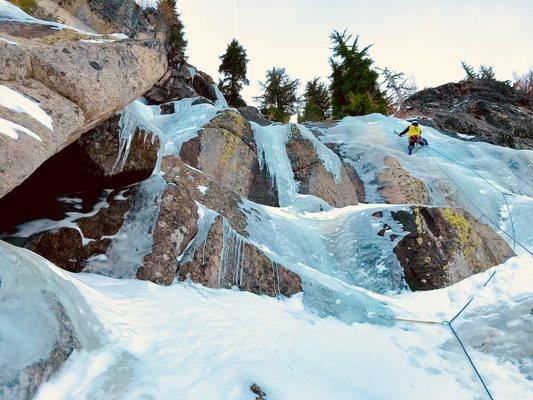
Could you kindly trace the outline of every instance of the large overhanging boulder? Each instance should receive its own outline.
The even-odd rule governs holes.
[[[24,180],[47,159],[77,139],[85,132],[123,108],[132,101],[145,93],[165,73],[167,66],[166,54],[162,45],[155,41],[142,42],[117,36],[96,36],[66,27],[39,21],[27,16],[22,19],[0,19],[0,36],[8,41],[0,41],[0,86],[3,95],[0,107],[0,198]],[[24,107],[16,107],[15,102],[23,103]]]

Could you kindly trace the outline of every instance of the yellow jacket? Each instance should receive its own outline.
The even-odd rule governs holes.
[[[407,133],[408,137],[417,136],[421,136],[421,130],[420,126],[417,126],[411,125],[408,127],[408,131]]]

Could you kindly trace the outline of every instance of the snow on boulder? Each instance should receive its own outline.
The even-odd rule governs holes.
[[[165,72],[167,63],[163,47],[156,42],[145,43],[116,36],[102,36],[70,28],[60,24],[38,20],[11,6],[0,8],[0,36],[16,44],[0,41],[0,84],[2,88],[0,106],[0,153],[0,198],[29,176],[42,162],[75,140],[83,133],[122,108],[147,91]],[[13,8],[19,12],[14,15]],[[2,6],[8,3],[2,0]]]

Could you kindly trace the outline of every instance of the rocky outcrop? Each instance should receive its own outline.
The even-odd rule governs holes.
[[[162,196],[161,208],[154,230],[154,243],[152,253],[145,257],[144,264],[138,271],[137,277],[161,284],[170,284],[176,277],[181,280],[189,279],[214,288],[235,286],[256,293],[274,296],[279,294],[290,295],[301,291],[301,283],[299,277],[271,261],[258,249],[246,241],[245,233],[247,215],[240,206],[241,198],[237,193],[212,180],[205,174],[188,166],[176,157],[165,157],[162,163],[162,169],[165,173],[165,178],[170,185]],[[218,215],[211,222],[207,221],[202,225],[204,232],[199,232],[198,220],[206,211],[199,211],[199,203]]]
[[[182,55],[174,55],[169,61],[169,68],[161,79],[145,94],[145,98],[152,104],[160,104],[176,100],[193,97],[202,97],[214,101],[217,99],[214,87],[214,82],[212,78],[205,73],[196,70],[196,68],[184,61]]]
[[[123,33],[132,38],[143,40],[155,39],[163,43],[168,35],[168,29],[162,17],[155,10],[148,8],[144,10],[133,0],[38,0],[36,5],[30,14],[41,19],[55,21],[87,31],[105,34],[109,34],[118,32]]]
[[[519,149],[533,149],[533,99],[526,94],[518,91],[505,83],[487,79],[472,79],[454,83],[450,83],[434,88],[424,89],[406,100],[404,110],[396,115],[401,118],[415,118],[424,125],[432,126],[440,131],[465,140],[482,141],[498,145]]]
[[[218,183],[231,189],[243,197],[247,197],[251,190],[253,177],[252,172],[257,162],[257,149],[255,144],[251,127],[247,121],[237,113],[232,111],[224,111],[211,120],[198,134],[198,136],[182,145],[180,156],[185,163],[200,170]]]
[[[110,116],[147,91],[164,73],[167,65],[164,49],[154,41],[149,45],[133,40],[120,40],[98,36],[90,36],[68,28],[56,29],[48,25],[36,23],[29,24],[5,20],[0,22],[0,36],[16,43],[0,42],[0,84],[34,100],[52,119],[53,131],[28,114],[0,107],[0,117],[18,125],[18,139],[0,133],[0,198],[25,179],[48,158],[79,138],[82,134]],[[32,135],[23,130],[28,129]]]
[[[263,116],[257,108],[250,106],[244,106],[238,108],[238,112],[248,121],[254,122],[262,126],[267,126],[273,123]]]
[[[378,190],[379,194],[383,198],[385,203],[394,204],[431,204],[430,195],[424,183],[404,170],[397,159],[393,157],[387,156],[384,160],[385,168],[380,171],[377,176]]]
[[[318,155],[313,143],[302,135],[299,129],[296,125],[292,125],[291,134],[290,138],[286,145],[286,149],[290,160],[295,179],[299,184],[299,193],[317,196],[323,199],[331,205],[335,207],[340,207],[357,204],[357,184],[351,180],[354,171],[348,172],[344,163],[341,167],[341,175],[339,181],[337,182],[334,175],[327,170]]]
[[[431,290],[451,285],[474,274],[482,272],[505,261],[514,255],[513,251],[505,241],[490,227],[479,222],[466,212],[460,209],[424,207],[412,207],[410,211],[398,211],[392,213],[394,219],[402,224],[405,231],[410,232],[395,246],[394,251],[404,270],[406,282],[412,290]]]

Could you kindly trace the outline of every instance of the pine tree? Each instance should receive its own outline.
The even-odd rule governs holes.
[[[368,46],[359,51],[358,44],[358,37],[351,43],[352,35],[347,35],[345,30],[342,34],[335,30],[330,37],[333,44],[333,56],[329,59],[332,70],[331,79],[332,110],[334,118],[341,118],[348,115],[362,115],[375,112],[386,113],[388,108],[385,96],[380,90],[378,80],[379,74],[371,68],[373,61],[368,55]]]
[[[177,7],[176,0],[160,0],[157,6],[157,10],[159,11],[170,28],[170,35],[172,50],[178,53],[180,56],[185,57],[185,52],[187,43],[184,32],[184,26],[180,19],[180,15],[177,11]]]
[[[259,82],[263,90],[263,95],[256,98],[260,103],[261,112],[268,118],[272,120],[285,123],[289,121],[290,117],[296,112],[298,103],[297,90],[299,86],[299,80],[290,78],[284,68],[278,68],[274,67],[267,71],[265,83]]]
[[[466,79],[476,79],[478,78],[478,74],[477,74],[472,66],[464,61],[461,61],[461,65],[466,75]]]
[[[219,82],[219,88],[224,95],[230,106],[236,107],[245,106],[246,104],[240,95],[243,85],[248,85],[250,81],[246,78],[247,70],[247,65],[248,61],[246,51],[239,43],[237,40],[233,39],[227,47],[225,54],[220,56],[221,64],[218,71],[224,76]]]
[[[303,113],[299,118],[300,121],[324,121],[330,117],[330,98],[327,86],[321,82],[319,78],[316,78],[311,81],[307,82],[304,97],[304,101],[305,103]]]

